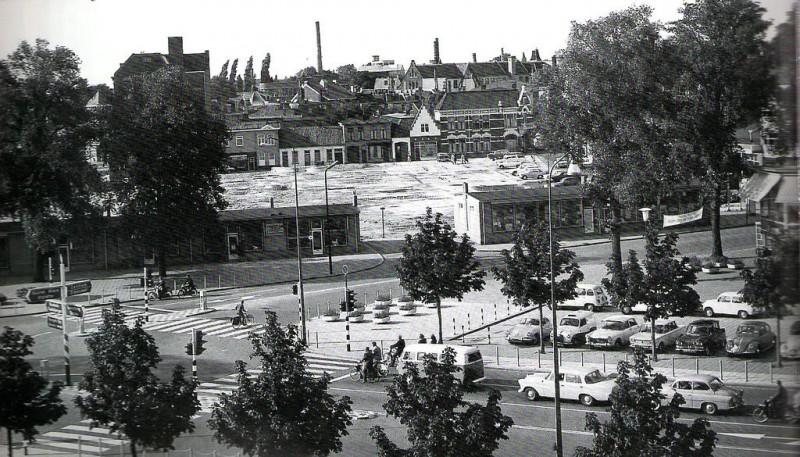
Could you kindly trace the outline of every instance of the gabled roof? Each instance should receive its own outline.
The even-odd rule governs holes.
[[[516,107],[519,93],[517,90],[486,90],[482,91],[447,92],[437,105],[436,110],[441,111],[471,109],[485,109],[498,108],[501,102],[503,107]]]
[[[467,71],[471,72],[474,77],[509,76],[508,69],[498,62],[480,62],[478,63],[469,63],[467,67]]]
[[[381,116],[382,119],[386,119],[392,123],[392,137],[406,137],[410,136],[410,131],[418,114],[406,114],[395,113]]]
[[[295,127],[286,129],[281,132],[280,145],[281,148],[296,148],[321,146],[344,145],[344,140],[342,128],[337,126],[309,126],[305,127]]]
[[[295,207],[277,207],[275,208],[260,208],[238,209],[223,210],[219,212],[219,220],[223,222],[230,221],[255,220],[279,218],[295,218]],[[300,216],[324,216],[327,210],[330,215],[351,215],[360,213],[360,208],[349,204],[329,204],[326,210],[326,205],[307,205],[298,207]]]
[[[301,115],[298,111],[291,108],[283,107],[278,104],[265,104],[252,113],[247,116],[251,119],[268,119],[294,117],[300,117]]]
[[[150,73],[168,65],[174,65],[179,63],[177,59],[173,59],[174,56],[167,55],[159,53],[142,53],[138,54],[133,54],[123,63],[119,66],[112,79],[119,80],[127,78],[133,75]],[[196,72],[200,71],[205,72],[208,68],[208,57],[206,53],[182,54],[182,66],[186,72]]]
[[[434,72],[436,78],[443,78],[456,79],[463,78],[463,74],[457,65],[451,63],[449,64],[415,65],[420,74],[424,78],[434,78]]]
[[[344,100],[351,100],[356,98],[355,94],[346,88],[338,84],[331,81],[325,80],[324,86],[320,79],[310,79],[304,83],[304,88],[308,88],[320,94],[322,99],[327,101]]]

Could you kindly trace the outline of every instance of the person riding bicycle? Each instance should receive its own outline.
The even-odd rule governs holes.
[[[363,355],[361,360],[362,370],[362,382],[366,383],[369,378],[370,374],[373,370],[373,354],[369,347],[366,347]]]
[[[166,297],[169,290],[165,280],[162,276],[159,275],[159,280],[157,284],[156,285],[156,290],[158,298],[161,299]]]
[[[405,342],[401,335],[399,335],[398,339],[395,343],[390,346],[390,366],[396,366],[398,359],[402,353],[405,347]]]
[[[378,378],[378,364],[382,362],[383,359],[382,354],[382,350],[373,340],[372,344],[373,364],[373,373],[375,378]]]
[[[247,317],[247,313],[244,306],[244,300],[243,298],[237,306],[236,306],[235,310],[239,319],[240,324],[245,325],[247,325],[248,322]]]
[[[191,291],[196,289],[196,287],[190,275],[188,274],[187,273],[186,279],[182,287],[183,287],[185,291]]]
[[[773,417],[782,419],[785,414],[785,409],[788,397],[788,392],[783,386],[781,380],[777,380],[778,392],[772,397],[768,400],[768,404],[771,411],[771,414]]]

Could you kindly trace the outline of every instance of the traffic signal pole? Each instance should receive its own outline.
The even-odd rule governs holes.
[[[196,382],[198,378],[197,371],[197,332],[196,328],[192,328],[192,343],[191,341],[192,347],[192,377]]]
[[[297,254],[298,276],[298,301],[300,324],[300,336],[301,340],[304,344],[307,343],[307,339],[304,296],[302,262],[301,241],[299,218],[299,200],[297,178],[297,165],[295,162],[294,167],[295,189],[295,215]]]
[[[60,254],[60,272],[61,292],[62,314],[62,331],[63,339],[65,382],[67,386],[71,386],[71,368],[69,342],[69,336],[67,330],[67,293],[65,273],[66,273],[63,259],[63,255]]]

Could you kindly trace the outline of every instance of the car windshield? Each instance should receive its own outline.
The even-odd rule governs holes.
[[[624,329],[623,323],[618,321],[606,321],[605,323],[604,321],[602,328],[605,329],[618,331]]]
[[[793,323],[790,329],[790,334],[793,335],[800,335],[800,321],[797,321]]]
[[[657,324],[655,328],[655,333],[660,334],[665,333],[666,330],[664,325],[660,324]],[[641,328],[640,332],[643,333],[650,333],[650,324],[644,324]]]
[[[562,318],[559,324],[561,326],[573,326],[578,327],[579,325],[579,319],[575,318],[571,318],[567,317],[568,318]]]
[[[586,375],[585,378],[585,383],[587,384],[591,384],[600,382],[605,380],[606,379],[604,375],[598,370],[594,370]]]
[[[709,381],[709,385],[714,392],[715,392],[724,387],[724,386],[723,382],[719,379],[715,377]]]
[[[710,333],[710,328],[706,326],[692,325],[690,325],[687,330],[687,334],[700,335],[706,335]]]
[[[736,333],[739,334],[757,334],[760,332],[759,331],[757,327],[753,325],[743,325],[738,327]]]
[[[525,318],[527,319],[523,319],[521,323],[522,325],[537,326],[539,325],[539,320],[534,318]]]

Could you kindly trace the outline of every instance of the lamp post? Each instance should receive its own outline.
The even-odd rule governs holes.
[[[646,316],[650,317],[650,324],[652,351],[652,360],[657,362],[657,352],[655,342],[655,317],[652,303],[648,303],[648,311]],[[649,217],[652,209],[648,207],[643,207],[638,210],[642,213],[642,217],[644,225],[644,235],[645,245],[647,244],[648,224]]]
[[[295,214],[296,236],[296,245],[298,273],[298,300],[300,323],[301,341],[306,344],[306,334],[305,311],[304,296],[303,281],[302,264],[301,241],[299,218],[299,200],[297,178],[297,162],[294,166],[295,194]]]
[[[552,328],[551,335],[557,335],[557,318],[555,298],[553,251],[552,195],[552,174],[557,163],[567,156],[566,152],[562,156],[555,160],[552,166],[548,163],[548,219],[550,262],[550,282],[551,294]],[[550,337],[553,341],[554,387],[555,422],[556,438],[556,449],[557,457],[563,457],[563,448],[560,403],[559,366],[558,347],[554,336]],[[549,162],[550,155],[548,155]]]
[[[325,209],[326,213],[325,220],[325,243],[328,249],[329,270],[329,274],[333,275],[332,260],[332,249],[330,240],[329,229],[329,211],[328,196],[327,173],[331,168],[339,164],[338,160],[332,163],[325,168],[324,173],[325,201]]]
[[[382,238],[385,238],[385,232],[384,213],[385,207],[380,207],[381,213],[382,231]]]

